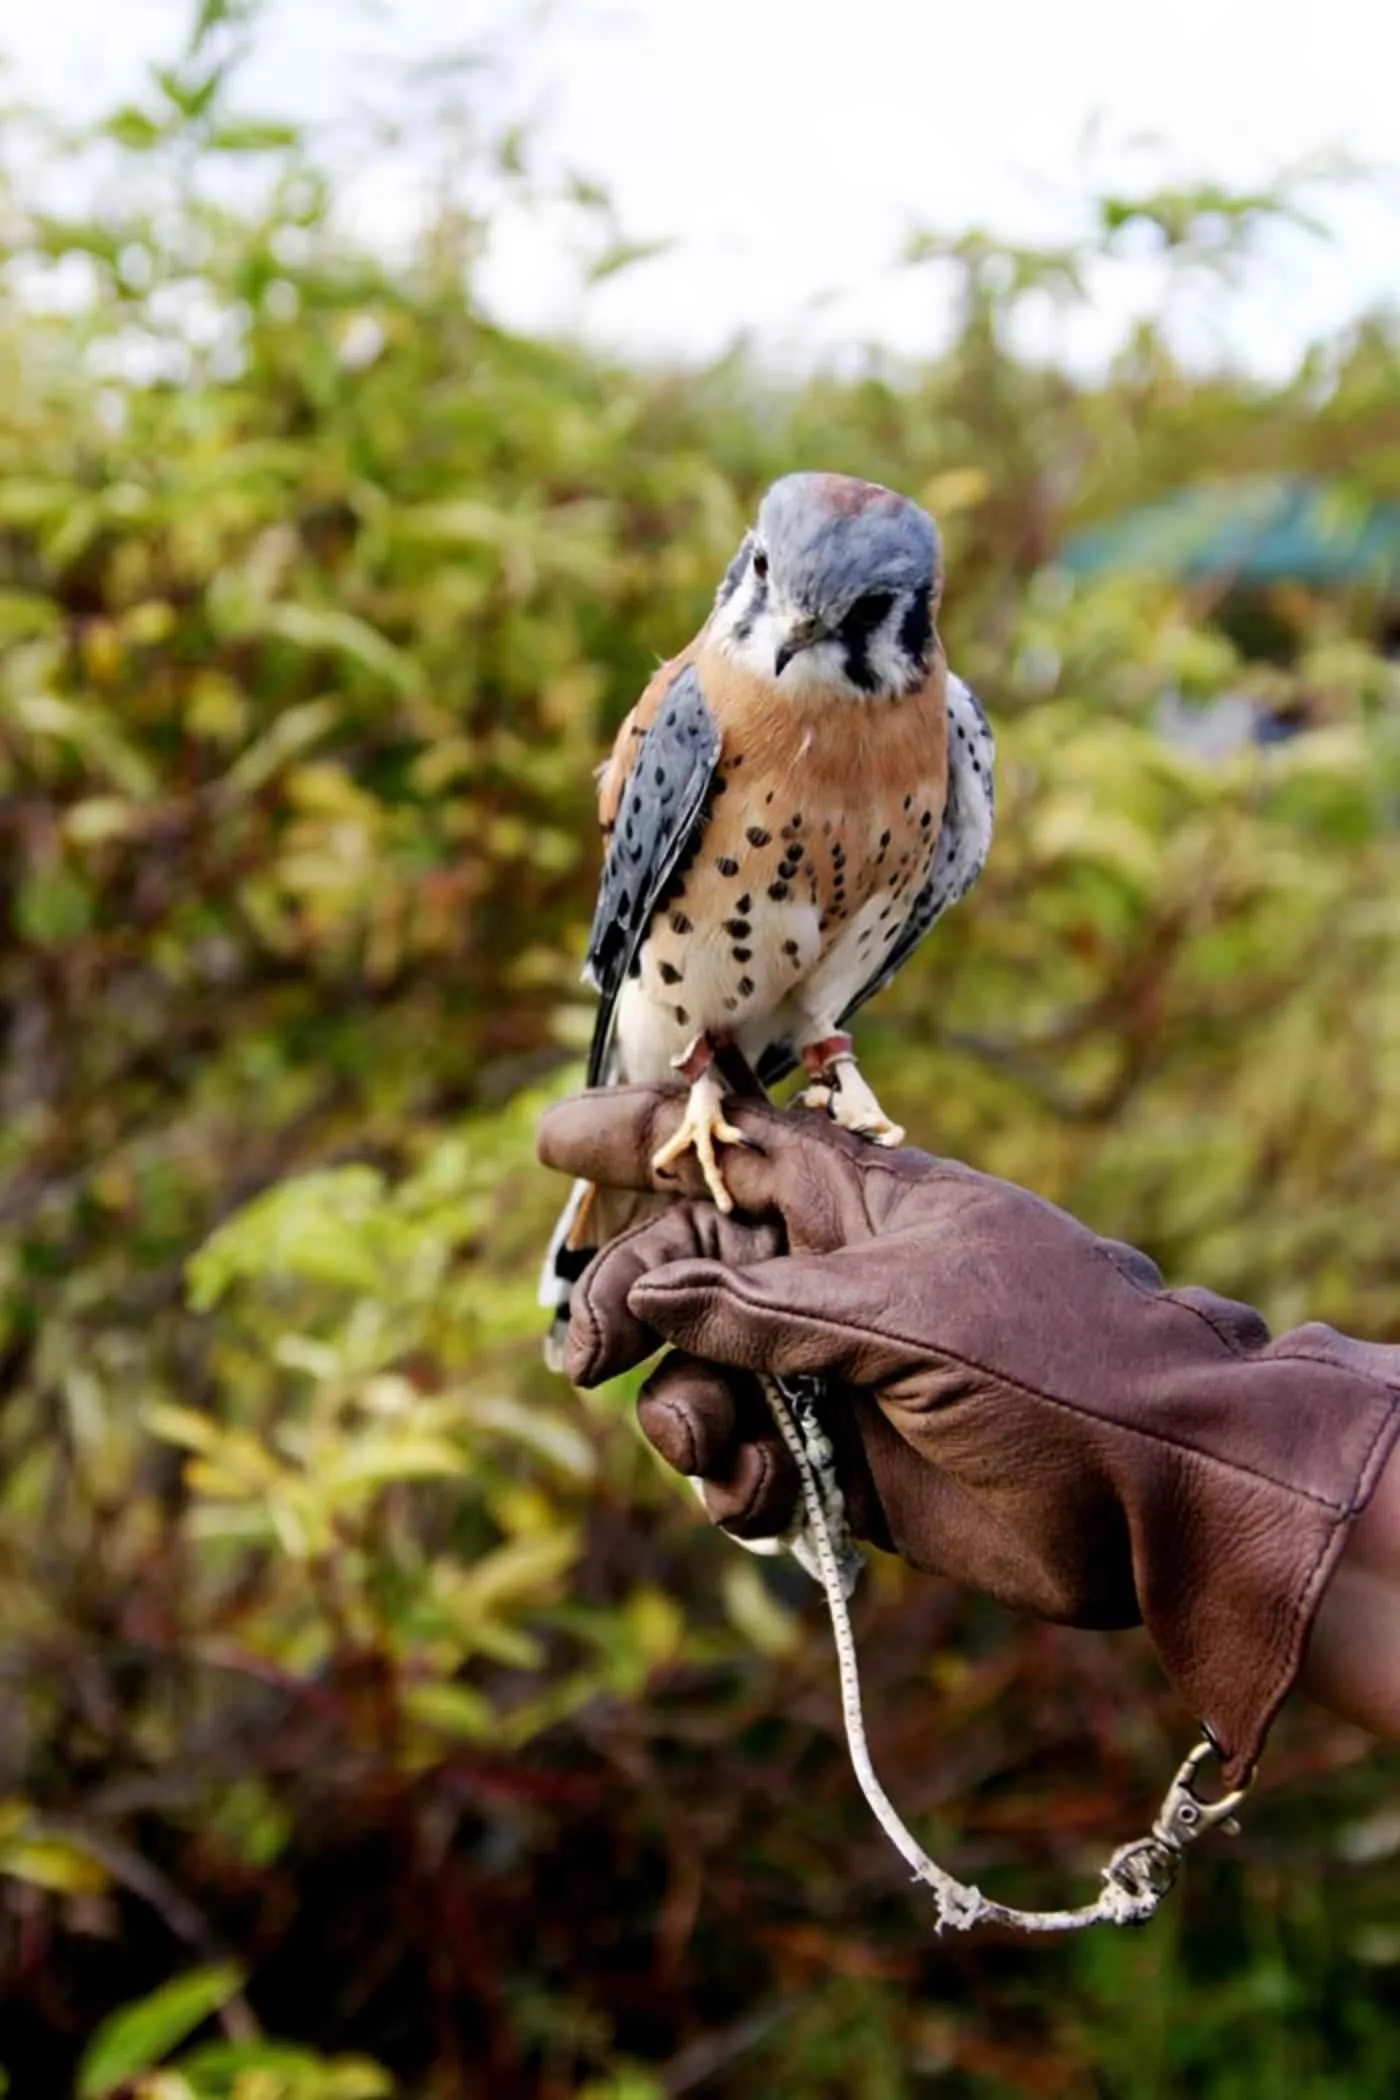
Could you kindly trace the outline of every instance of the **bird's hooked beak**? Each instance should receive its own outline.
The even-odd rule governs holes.
[[[789,663],[802,652],[829,638],[831,629],[817,616],[813,615],[802,618],[795,622],[776,651],[774,675],[779,678]]]

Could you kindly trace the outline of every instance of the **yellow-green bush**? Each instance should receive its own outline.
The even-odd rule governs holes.
[[[821,1613],[806,1584],[711,1537],[631,1435],[626,1392],[578,1398],[539,1363],[532,1276],[559,1193],[532,1164],[540,1104],[577,1082],[587,1019],[576,976],[595,872],[589,769],[653,662],[693,629],[757,490],[778,470],[817,462],[890,480],[933,504],[946,530],[950,654],[986,697],[1001,739],[999,838],[986,880],[871,1013],[863,1038],[883,1096],[922,1141],[1028,1182],[1188,1275],[1296,1317],[1400,1339],[1394,1184],[1400,1153],[1400,770],[1394,672],[1344,634],[1348,607],[1314,604],[1288,686],[1320,725],[1291,745],[1205,769],[1161,744],[1149,716],[1164,683],[1210,687],[1239,669],[1195,602],[1143,581],[1070,591],[1038,572],[1068,526],[1205,471],[1306,466],[1348,476],[1360,499],[1400,488],[1400,342],[1376,326],[1283,389],[1183,372],[1149,329],[1099,385],[1020,363],[1005,346],[1014,303],[1060,264],[963,242],[960,336],[925,367],[777,385],[736,358],[709,372],[653,373],[503,331],[474,302],[467,221],[450,215],[402,262],[358,253],[297,140],[233,124],[196,50],[160,101],[115,120],[101,217],[72,224],[13,194],[0,322],[0,989],[8,1028],[0,1123],[0,1584],[6,1724],[0,1746],[0,2052],[16,2094],[58,2092],[86,2046],[85,2092],[103,2092],[173,2051],[181,2067],[141,2092],[267,2100],[363,2095],[765,2094],[1382,2095],[1400,2080],[1393,1832],[1379,1809],[1389,1765],[1337,1727],[1285,1727],[1242,1842],[1208,1861],[1149,1934],[1066,1949],[934,1945],[846,1770]],[[972,1872],[1049,1891],[1134,1828],[1190,1733],[1136,1642],[1026,1628],[881,1564],[859,1608],[879,1763],[929,1839]],[[80,260],[92,294],[76,315],[45,310],[41,263]],[[1208,192],[1169,222],[1186,263],[1227,206]]]

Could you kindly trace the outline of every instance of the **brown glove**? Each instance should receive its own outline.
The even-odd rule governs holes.
[[[1313,1616],[1352,1522],[1370,1496],[1400,1429],[1400,1349],[1357,1342],[1315,1323],[1273,1340],[1257,1312],[1197,1289],[1167,1291],[1153,1262],[1019,1188],[913,1150],[884,1152],[808,1112],[731,1105],[752,1147],[721,1155],[738,1213],[722,1218],[683,1162],[686,1197],[607,1246],[577,1284],[566,1365],[577,1383],[591,1386],[644,1360],[664,1339],[678,1345],[642,1391],[639,1415],[648,1438],[677,1470],[703,1478],[713,1517],[743,1537],[776,1533],[793,1515],[797,1482],[750,1372],[824,1374],[841,1396],[831,1429],[854,1529],[917,1565],[1047,1618],[1099,1629],[1144,1622],[1166,1671],[1221,1750],[1227,1785],[1245,1777],[1298,1670]],[[621,1188],[656,1188],[648,1160],[679,1122],[680,1096],[663,1089],[618,1088],[578,1097],[552,1110],[541,1127],[541,1159],[570,1174]]]

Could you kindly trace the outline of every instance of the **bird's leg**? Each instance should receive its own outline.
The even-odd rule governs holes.
[[[904,1142],[905,1131],[889,1119],[855,1061],[851,1036],[837,1032],[802,1047],[801,1058],[810,1082],[799,1098],[802,1106],[823,1110],[838,1125],[883,1146],[896,1147]]]
[[[715,1064],[716,1044],[702,1031],[683,1055],[673,1061],[674,1068],[692,1083],[682,1123],[673,1136],[655,1152],[650,1163],[653,1173],[663,1173],[688,1150],[695,1150],[707,1187],[718,1209],[726,1214],[733,1210],[733,1200],[725,1184],[715,1152],[716,1143],[746,1145],[748,1141],[724,1116],[725,1087]]]

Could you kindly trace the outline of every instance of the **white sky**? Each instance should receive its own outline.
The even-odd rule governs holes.
[[[1088,176],[1140,185],[1172,175],[1256,184],[1281,165],[1330,148],[1384,164],[1396,149],[1400,13],[1369,0],[1189,0],[1155,11],[1120,0],[842,0],[557,0],[540,29],[514,35],[515,56],[495,95],[539,114],[550,156],[606,183],[629,235],[673,237],[668,256],[623,274],[579,303],[567,221],[504,220],[487,265],[487,295],[505,319],[538,326],[580,321],[603,338],[648,350],[709,355],[745,331],[775,354],[801,356],[870,341],[911,353],[937,343],[947,319],[946,288],[933,276],[892,267],[907,232],[921,222],[956,231],[974,223],[1020,238],[1061,238],[1079,229]],[[394,66],[479,40],[523,9],[497,0],[272,0],[244,100],[324,123],[389,94]],[[1392,178],[1382,196],[1349,189],[1326,203],[1335,242],[1280,241],[1242,298],[1200,298],[1181,322],[1184,346],[1279,372],[1305,343],[1363,309],[1400,297],[1400,192]],[[98,112],[139,89],[143,67],[176,51],[189,16],[186,0],[6,0],[0,34],[18,89],[72,117]],[[1093,309],[1068,327],[1043,319],[1039,339],[1081,359],[1103,351],[1156,283],[1145,265],[1098,278]],[[359,167],[352,196],[356,225],[391,238],[411,220],[418,176],[409,154]]]

